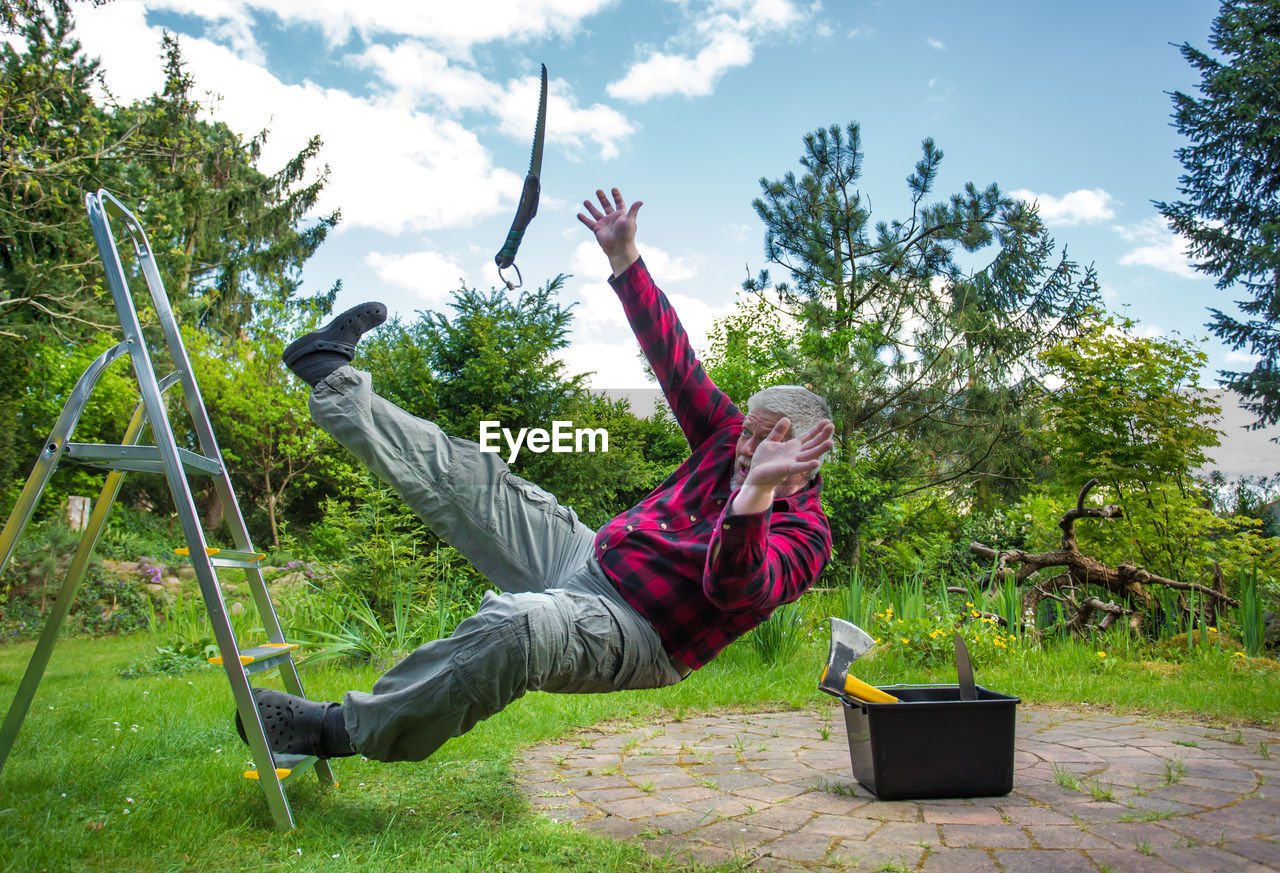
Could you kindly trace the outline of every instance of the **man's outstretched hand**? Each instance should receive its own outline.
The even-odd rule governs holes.
[[[791,421],[785,416],[778,420],[768,437],[758,444],[753,455],[750,469],[730,509],[734,514],[752,514],[764,511],[776,496],[787,496],[805,487],[810,475],[820,467],[822,457],[834,448],[833,435],[835,426],[828,420],[822,420],[801,437],[787,439]]]
[[[613,275],[618,277],[640,257],[635,245],[636,216],[642,204],[641,200],[633,202],[629,208],[617,188],[611,189],[612,201],[599,188],[596,193],[600,208],[587,199],[583,203],[587,214],[580,213],[576,216],[595,236],[599,245],[609,259]]]

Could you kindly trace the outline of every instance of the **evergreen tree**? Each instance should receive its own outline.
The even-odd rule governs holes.
[[[325,170],[311,171],[321,143],[314,138],[279,171],[268,175],[257,168],[266,133],[245,140],[222,123],[208,120],[197,100],[176,39],[163,38],[163,87],[149,98],[125,107],[93,96],[103,91],[98,61],[86,57],[75,37],[70,6],[62,0],[18,1],[0,8],[0,25],[11,25],[21,38],[0,43],[0,341],[10,345],[0,357],[0,429],[11,436],[0,440],[0,510],[10,502],[12,475],[24,476],[54,420],[26,387],[39,381],[35,362],[120,333],[84,208],[84,194],[105,186],[142,220],[172,304],[182,323],[237,338],[254,317],[256,301],[284,304],[296,315],[299,271],[338,220],[337,212],[306,222],[325,181]],[[124,422],[104,422],[104,433],[92,432],[86,418],[76,436],[84,440],[118,438]],[[327,313],[336,288],[300,304]],[[148,302],[135,297],[144,326],[152,316]]]
[[[767,270],[744,285],[750,292],[776,291],[777,304],[798,323],[793,370],[786,380],[810,384],[832,404],[841,455],[856,463],[860,476],[846,483],[828,474],[828,499],[848,531],[837,548],[854,557],[860,523],[893,497],[941,485],[1001,482],[1023,469],[1029,444],[1020,425],[1035,392],[1036,350],[1076,332],[1100,295],[1093,268],[1082,269],[1057,249],[1032,206],[1003,196],[995,184],[981,190],[971,184],[944,202],[929,203],[943,155],[930,138],[922,143],[922,157],[907,180],[910,197],[909,217],[872,225],[870,207],[858,189],[863,157],[858,124],[817,130],[804,138],[803,176],[788,173],[779,181],[760,180],[763,196],[752,203],[765,225],[765,257],[788,272],[789,281],[772,284]]]
[[[71,339],[115,324],[83,207],[83,193],[114,181],[128,141],[137,130],[113,118],[93,101],[90,90],[100,81],[97,61],[85,58],[72,34],[72,19],[65,3],[56,3],[49,14],[28,3],[14,9],[25,45],[20,48],[10,41],[0,45],[0,336],[13,340],[51,332]]]
[[[155,251],[164,253],[166,287],[179,315],[190,313],[199,327],[233,334],[252,321],[254,300],[287,301],[298,290],[300,269],[339,220],[338,212],[323,216],[308,226],[302,226],[303,216],[313,208],[326,180],[327,168],[306,180],[321,143],[315,136],[276,173],[268,175],[256,169],[268,131],[245,141],[222,123],[201,120],[202,107],[193,97],[195,83],[187,71],[177,39],[166,32],[163,37],[165,83],[161,92],[127,110],[139,130],[129,151],[127,190],[132,199],[145,199],[147,230]],[[326,311],[337,288],[319,296]]]
[[[1221,371],[1221,383],[1245,397],[1245,407],[1257,416],[1255,429],[1280,421],[1280,335],[1275,326],[1280,313],[1280,0],[1225,0],[1213,26],[1209,42],[1222,57],[1218,60],[1184,42],[1179,51],[1201,75],[1200,97],[1174,92],[1174,127],[1192,143],[1176,152],[1186,172],[1180,179],[1179,190],[1186,200],[1156,204],[1175,230],[1191,241],[1190,249],[1199,270],[1217,277],[1216,286],[1223,291],[1237,286],[1248,296],[1237,302],[1246,318],[1240,319],[1212,307],[1210,329],[1235,349],[1245,348],[1261,358],[1250,372]]]

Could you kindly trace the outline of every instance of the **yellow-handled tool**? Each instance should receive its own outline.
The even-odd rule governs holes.
[[[878,703],[892,703],[899,702],[898,698],[851,675],[846,673],[841,691],[844,696],[865,702]],[[835,689],[827,683],[827,672],[825,669],[820,686],[825,691],[831,692]]]
[[[849,674],[850,665],[874,646],[874,640],[864,631],[851,623],[835,617],[830,617],[831,643],[828,661],[819,684],[821,690],[838,697],[845,697],[873,703],[897,703],[899,699],[864,682]]]

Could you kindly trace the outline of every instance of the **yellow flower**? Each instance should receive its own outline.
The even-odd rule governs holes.
[[[1104,658],[1106,657],[1106,653],[1102,651],[1098,651],[1096,655],[1100,658]]]
[[[1217,629],[1211,626],[1207,628],[1208,632],[1215,633],[1217,633]]]
[[[973,608],[974,604],[970,602],[966,602],[965,605],[968,607]]]
[[[975,609],[971,611],[972,618],[973,617],[979,617],[980,613]]]
[[[1237,650],[1234,654],[1235,657],[1245,658],[1247,656],[1242,652]]]
[[[906,638],[900,638],[902,643],[904,644],[908,644],[909,640]]]

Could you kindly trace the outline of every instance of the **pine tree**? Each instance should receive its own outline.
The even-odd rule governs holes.
[[[752,203],[765,226],[765,257],[787,271],[789,282],[773,285],[766,270],[743,286],[756,294],[773,288],[779,305],[799,324],[791,382],[809,383],[831,403],[842,453],[872,475],[844,484],[835,468],[828,472],[824,496],[851,531],[840,546],[848,557],[856,553],[858,524],[893,497],[941,485],[976,484],[980,500],[1019,463],[1016,449],[1026,445],[1020,426],[1034,388],[1035,351],[1074,333],[1100,297],[1095,275],[1058,252],[1033,206],[1005,197],[994,184],[980,190],[971,183],[944,201],[929,203],[944,155],[930,138],[923,141],[921,157],[908,179],[910,213],[903,219],[872,224],[870,205],[858,189],[863,157],[858,124],[816,130],[804,138],[803,176],[788,173],[779,181],[760,180],[763,196]]]
[[[1177,232],[1188,238],[1197,269],[1216,277],[1219,290],[1243,289],[1246,299],[1236,301],[1244,319],[1211,307],[1210,329],[1235,349],[1246,348],[1260,359],[1250,372],[1222,371],[1220,382],[1245,398],[1244,406],[1258,417],[1252,427],[1259,428],[1280,421],[1280,335],[1275,326],[1280,313],[1280,0],[1225,0],[1213,25],[1209,42],[1222,59],[1215,58],[1185,43],[1179,48],[1184,58],[1201,74],[1200,97],[1174,92],[1174,127],[1192,143],[1176,151],[1186,173],[1180,177],[1179,190],[1186,200],[1156,204]]]

